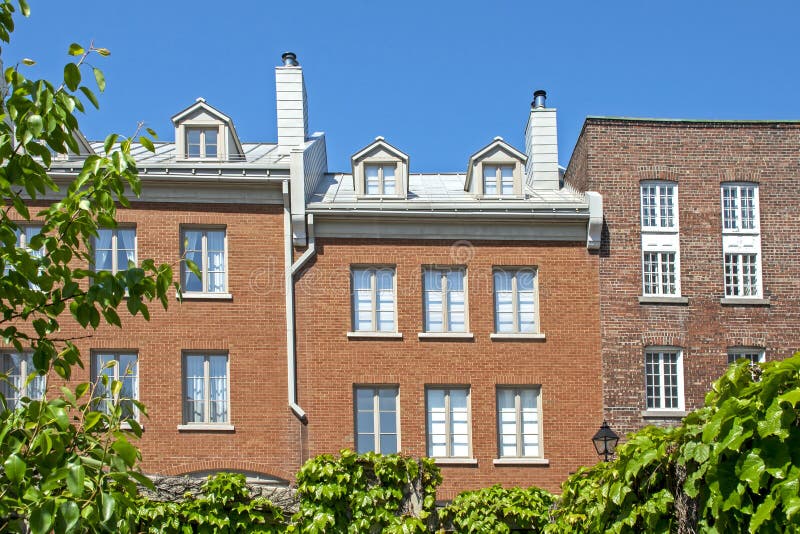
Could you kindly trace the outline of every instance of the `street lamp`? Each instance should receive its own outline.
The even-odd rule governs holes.
[[[603,455],[606,462],[613,456],[620,437],[612,430],[606,421],[603,421],[602,425],[592,439],[595,448],[598,455]]]

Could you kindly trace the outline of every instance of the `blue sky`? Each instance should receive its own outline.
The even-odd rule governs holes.
[[[240,137],[246,141],[276,141],[274,69],[286,49],[296,52],[305,72],[310,109],[310,129],[326,131],[331,170],[348,170],[350,156],[379,134],[410,155],[412,171],[464,171],[469,155],[499,135],[518,147],[523,147],[523,130],[534,89],[545,88],[549,106],[558,107],[560,161],[565,166],[586,115],[745,119],[800,119],[798,52],[800,48],[800,4],[787,2],[614,2],[457,1],[343,2],[205,1],[118,2],[86,0],[75,2],[31,0],[32,18],[19,21],[17,31],[1,54],[6,63],[29,57],[38,61],[30,76],[60,77],[68,45],[74,41],[110,48],[112,56],[94,62],[105,71],[108,87],[101,100],[101,110],[81,119],[82,130],[93,140],[113,131],[130,133],[140,119],[156,130],[165,141],[174,138],[169,117],[201,96],[234,119]]]

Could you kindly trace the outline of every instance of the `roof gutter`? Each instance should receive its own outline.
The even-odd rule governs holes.
[[[291,199],[289,181],[284,179],[282,186],[284,204],[285,281],[287,349],[287,369],[288,403],[290,409],[303,425],[308,423],[307,413],[297,404],[297,371],[295,335],[296,325],[294,290],[294,277],[316,253],[313,215],[308,215],[308,247],[298,260],[293,263],[293,244],[291,210]]]

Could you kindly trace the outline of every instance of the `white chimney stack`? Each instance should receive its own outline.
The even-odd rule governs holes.
[[[526,165],[526,183],[535,190],[557,190],[560,186],[558,159],[556,108],[546,108],[546,91],[537,89],[534,93],[534,98],[525,132],[525,146],[528,159]]]
[[[302,148],[308,136],[308,117],[307,100],[302,69],[299,64],[295,54],[291,52],[287,52],[282,55],[283,64],[275,68],[276,84],[277,117],[278,137],[278,144],[280,149]]]

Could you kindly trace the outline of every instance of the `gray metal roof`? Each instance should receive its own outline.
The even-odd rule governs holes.
[[[309,210],[350,209],[360,208],[390,210],[394,208],[402,210],[409,209],[438,209],[442,210],[455,209],[474,209],[491,211],[557,209],[583,210],[588,208],[588,204],[583,194],[567,187],[556,190],[535,190],[525,187],[524,198],[498,199],[479,198],[464,190],[464,181],[466,177],[464,173],[447,173],[429,174],[413,173],[409,175],[409,192],[406,199],[372,199],[356,196],[352,174],[326,174],[309,200]]]
[[[187,164],[195,166],[214,166],[222,164],[230,164],[252,166],[289,166],[289,153],[279,153],[276,143],[242,143],[245,158],[233,157],[226,160],[212,160],[208,161],[177,158],[175,142],[155,142],[155,153],[150,152],[138,143],[133,143],[131,149],[132,155],[140,167],[155,166],[162,166],[166,164]],[[98,153],[103,153],[103,142],[97,141],[91,141],[91,147]]]

